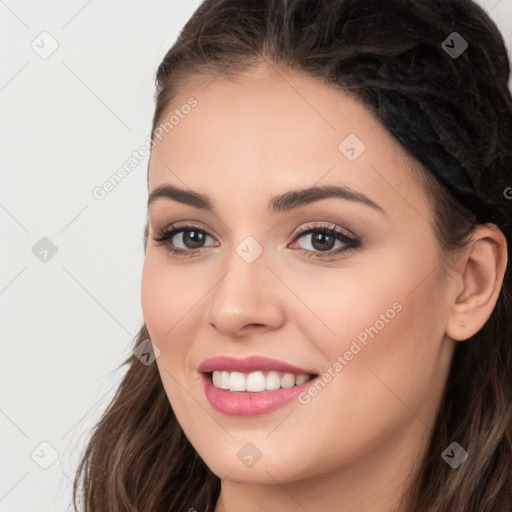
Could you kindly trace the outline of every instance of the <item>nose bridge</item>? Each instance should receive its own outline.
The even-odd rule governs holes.
[[[211,291],[209,299],[209,305],[207,313],[207,322],[227,334],[234,336],[247,325],[254,325],[265,326],[275,328],[283,321],[284,316],[283,305],[279,298],[276,287],[277,283],[270,283],[275,278],[267,267],[268,259],[263,247],[253,236],[246,236],[234,249],[230,256],[226,260],[225,271]]]

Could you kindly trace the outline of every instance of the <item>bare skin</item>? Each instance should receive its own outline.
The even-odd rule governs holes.
[[[459,255],[451,274],[445,275],[432,225],[432,208],[410,166],[414,164],[394,139],[358,101],[330,87],[286,70],[262,67],[234,79],[210,78],[186,86],[173,101],[170,112],[194,97],[198,103],[152,150],[149,171],[149,193],[164,184],[209,195],[215,209],[211,212],[162,197],[148,207],[150,229],[142,280],[142,308],[149,335],[161,352],[157,362],[165,390],[183,430],[205,463],[223,481],[216,512],[294,511],[325,512],[398,512],[400,500],[419,464],[435,422],[455,345],[480,330],[494,309],[506,265],[506,240],[493,224],[476,228],[471,245]],[[229,416],[215,410],[206,399],[197,369],[202,360],[219,355],[271,357],[301,367],[313,368],[320,376],[331,367],[331,380],[305,404],[295,400],[276,411],[254,417]],[[379,209],[354,199],[328,198],[285,212],[270,212],[266,207],[272,197],[296,189],[331,185],[346,187],[368,197]],[[154,240],[160,229],[184,221],[207,233],[203,247],[192,256],[175,256]],[[321,252],[310,233],[297,238],[297,228],[326,225],[353,233],[361,243],[356,249],[336,240],[329,251]],[[332,366],[364,329],[384,324],[333,378]],[[351,133],[365,144],[365,150],[351,162],[338,146]],[[263,251],[249,264],[235,249],[250,235]],[[263,456],[252,468],[243,464],[236,454],[249,441]],[[168,244],[193,252],[186,236],[190,230],[176,234]]]

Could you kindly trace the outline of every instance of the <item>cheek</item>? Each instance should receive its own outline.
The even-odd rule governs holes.
[[[295,288],[308,291],[302,294],[307,309],[297,300],[293,317],[301,322],[301,330],[307,333],[306,338],[317,344],[321,343],[322,353],[336,355],[350,349],[351,342],[358,337],[362,346],[369,346],[372,339],[387,337],[385,333],[403,326],[405,317],[414,317],[419,311],[422,300],[421,293],[410,293],[413,287],[412,282],[422,280],[425,276],[409,262],[400,261],[400,254],[393,254],[387,262],[384,254],[361,266],[364,270],[348,268],[332,272],[303,274]],[[293,276],[288,276],[289,283]]]
[[[396,263],[396,267],[387,267],[376,285],[377,275],[366,274],[353,282],[345,281],[344,291],[325,295],[324,318],[337,334],[328,337],[316,338],[316,347],[329,359],[323,368],[322,380],[326,383],[303,398],[304,407],[295,418],[297,433],[308,418],[317,417],[323,434],[314,438],[307,454],[313,459],[322,452],[325,465],[334,467],[341,462],[367,454],[369,458],[402,436],[410,427],[424,433],[426,424],[431,426],[449,363],[448,353],[442,348],[441,291],[434,274],[425,280],[426,267]],[[280,440],[287,447],[287,438],[283,436]]]
[[[152,341],[160,350],[160,355],[156,360],[161,379],[168,398],[181,425],[186,429],[193,428],[188,422],[191,416],[187,409],[193,408],[193,402],[188,394],[183,392],[185,381],[189,386],[186,361],[189,347],[185,341],[193,337],[193,332],[197,327],[197,320],[194,316],[194,307],[204,294],[193,275],[177,268],[171,268],[162,261],[162,256],[148,250],[144,263],[141,284],[141,302],[144,320]],[[198,409],[195,414],[202,414]]]
[[[331,332],[324,336],[315,335],[306,322],[302,323],[302,329],[309,333],[309,339],[316,340],[317,347],[325,357],[322,369],[344,377],[337,378],[332,390],[349,400],[364,393],[365,399],[362,403],[371,404],[370,408],[376,411],[391,407],[404,407],[392,392],[396,392],[402,401],[419,402],[419,397],[425,394],[432,394],[432,382],[439,380],[445,370],[445,361],[442,342],[444,329],[443,290],[439,283],[438,272],[430,272],[435,266],[435,254],[424,249],[423,258],[411,258],[407,252],[382,255],[378,263],[368,264],[364,273],[348,272],[345,279],[327,280],[321,286],[309,287],[313,291],[309,298]]]
[[[179,339],[183,321],[186,317],[192,313],[192,309],[204,294],[204,290],[197,279],[188,272],[175,268],[171,268],[161,261],[162,255],[153,254],[148,251],[144,263],[141,284],[141,304],[144,320],[154,343],[163,351],[171,340]]]
[[[359,310],[353,306],[351,312],[352,335],[343,340],[344,353],[353,358],[342,372],[345,376],[343,394],[360,398],[359,404],[353,404],[357,409],[365,403],[364,410],[357,411],[364,417],[371,418],[378,422],[393,418],[398,422],[411,420],[411,409],[426,423],[431,423],[431,415],[440,394],[447,369],[448,344],[443,344],[443,308],[442,291],[435,272],[425,278],[432,267],[403,263],[393,269],[388,267],[388,273],[377,286],[358,296],[353,300],[363,306]],[[354,356],[349,354],[358,351],[357,344],[361,350]]]

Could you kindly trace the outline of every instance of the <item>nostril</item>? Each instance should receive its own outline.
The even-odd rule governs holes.
[[[260,329],[265,327],[264,324],[254,323],[250,324],[247,324],[244,328],[244,329],[248,329],[255,328]]]

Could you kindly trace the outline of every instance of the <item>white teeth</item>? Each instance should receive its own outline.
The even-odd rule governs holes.
[[[229,384],[229,372],[225,371],[220,372],[216,371],[217,372],[213,372],[213,384],[217,387],[223,389],[229,389],[230,385]]]
[[[287,373],[281,379],[281,387],[285,388],[289,388],[294,386],[295,384],[295,377],[293,374]]]
[[[274,390],[279,389],[281,385],[280,380],[279,374],[274,371],[270,371],[272,372],[269,372],[266,378],[266,389],[269,390]]]
[[[300,385],[307,381],[309,378],[309,376],[307,375],[300,375],[296,377],[295,383],[296,385]]]
[[[258,371],[257,372],[253,372],[247,375],[246,380],[246,391],[257,392],[265,390],[266,386],[266,379],[262,372]]]
[[[219,372],[217,372],[221,374],[220,385],[218,386],[222,389],[229,389],[229,382],[230,378],[229,373],[230,372],[225,371]]]
[[[270,371],[265,375],[266,372],[257,371],[246,374],[240,372],[214,371],[212,376],[212,380],[215,387],[233,392],[237,391],[260,392],[266,390],[275,390],[280,388],[290,388],[296,385],[300,385],[309,380],[309,375],[305,374],[296,376],[291,373],[282,373],[274,371]]]
[[[231,372],[229,378],[229,390],[232,391],[245,391],[246,389],[246,379],[243,373],[237,372]]]

